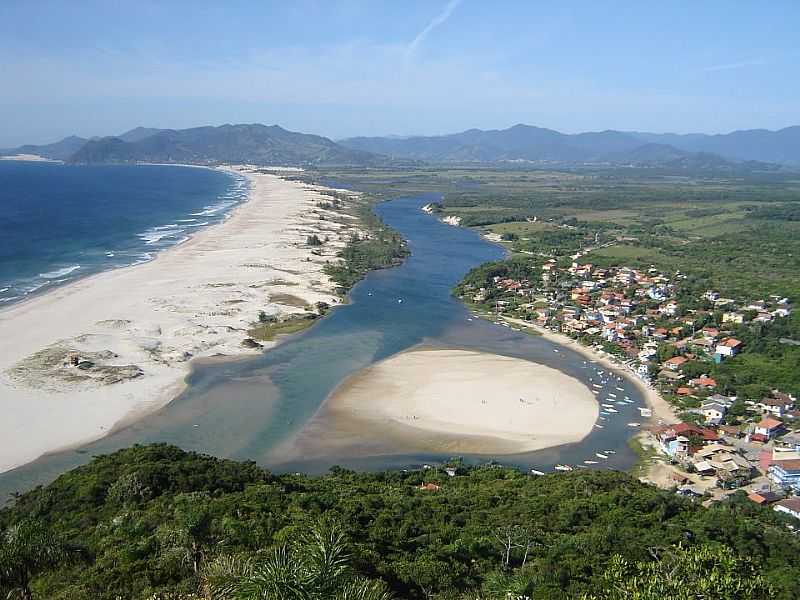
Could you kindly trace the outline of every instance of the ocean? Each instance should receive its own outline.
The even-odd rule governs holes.
[[[247,196],[247,181],[244,177],[210,169],[160,165],[132,165],[76,166],[42,162],[0,161],[0,308],[87,275],[152,259],[158,251],[182,242],[195,230],[224,219],[229,210]]]

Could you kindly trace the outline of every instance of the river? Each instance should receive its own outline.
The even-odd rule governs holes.
[[[372,272],[350,292],[348,303],[336,308],[309,330],[292,337],[255,359],[198,362],[188,380],[188,389],[165,408],[108,437],[78,449],[50,455],[0,476],[0,498],[50,481],[64,471],[88,461],[90,457],[139,443],[166,442],[217,456],[252,460],[276,470],[301,470],[319,474],[334,464],[360,469],[375,469],[411,467],[449,457],[426,454],[394,456],[328,457],[322,460],[275,464],[270,451],[298,431],[311,418],[337,384],[355,371],[418,344],[469,348],[521,358],[550,366],[582,381],[591,388],[590,377],[598,377],[582,355],[547,340],[472,317],[463,304],[451,296],[451,289],[471,267],[503,257],[503,249],[484,240],[473,230],[446,225],[419,209],[433,197],[417,196],[382,203],[375,208],[380,216],[407,239],[412,255],[399,267]],[[549,470],[557,463],[581,464],[597,452],[614,451],[592,468],[629,469],[637,458],[627,445],[634,432],[626,423],[641,420],[636,406],[644,406],[642,395],[630,381],[617,383],[635,403],[617,407],[618,412],[581,442],[520,455],[467,457],[474,461],[496,460],[521,467]]]

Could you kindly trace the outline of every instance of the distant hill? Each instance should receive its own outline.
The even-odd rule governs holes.
[[[180,130],[149,130],[138,128],[118,137],[108,137],[89,141],[68,159],[73,163],[146,162],[183,162],[209,164],[222,162],[239,163],[292,165],[358,165],[367,166],[385,164],[388,160],[373,153],[344,147],[324,137],[288,131],[276,125],[241,124],[215,127],[202,127]]]
[[[436,162],[480,162],[529,161],[534,162],[587,163],[610,162],[614,163],[657,164],[677,160],[688,164],[689,152],[668,144],[645,140],[637,135],[612,130],[574,134],[564,134],[554,130],[520,124],[504,130],[482,130],[474,129],[455,134],[430,137],[393,138],[389,137],[360,137],[341,140],[339,144],[356,150],[381,153],[394,158],[405,158]]]
[[[87,143],[87,139],[75,136],[69,136],[55,143],[42,145],[25,145],[14,148],[0,150],[0,155],[32,154],[55,160],[65,160],[76,152]]]
[[[126,142],[137,142],[161,132],[165,130],[161,129],[141,127],[136,127],[116,137]]]
[[[796,165],[800,165],[800,126],[794,126],[775,131],[761,129],[736,131],[726,134],[711,135],[701,134],[657,134],[637,132],[629,134],[644,141],[668,144],[685,151],[713,153],[732,160],[749,160]]]
[[[356,137],[338,141],[341,145],[357,150],[380,153],[395,158],[410,158],[432,162],[492,162],[515,161],[578,163],[585,162],[630,163],[644,165],[694,165],[698,168],[721,168],[728,169],[770,167],[759,163],[743,164],[739,161],[756,161],[789,164],[800,163],[800,127],[790,128],[776,132],[761,131],[737,132],[723,136],[656,134],[635,132],[629,133],[612,130],[574,134],[564,134],[554,130],[520,124],[504,130],[483,130],[473,129],[454,134],[438,136],[390,137]]]

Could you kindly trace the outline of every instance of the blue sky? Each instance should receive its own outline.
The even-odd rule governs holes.
[[[0,146],[51,141],[72,133],[86,136],[119,133],[138,125],[177,128],[231,122],[261,122],[329,136],[447,133],[472,128],[502,128],[521,122],[571,132],[609,129],[713,133],[745,128],[779,128],[800,123],[800,1],[745,1],[512,1],[460,0],[396,1],[360,0],[222,1],[2,0],[0,8]]]

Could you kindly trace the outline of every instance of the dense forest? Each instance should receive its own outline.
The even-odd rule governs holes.
[[[274,475],[249,462],[240,463],[187,452],[168,445],[139,446],[101,457],[62,476],[48,486],[20,495],[12,506],[0,512],[0,590],[9,597],[81,600],[224,598],[496,599],[519,598],[796,598],[800,592],[800,540],[789,528],[791,519],[737,497],[710,508],[644,484],[621,472],[591,471],[535,476],[495,465],[456,469],[454,477],[435,467],[405,472],[359,473],[335,468],[326,476]]]

